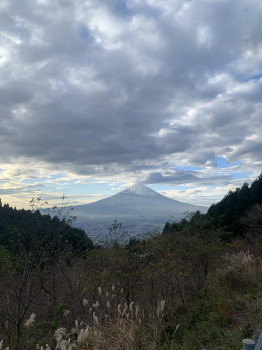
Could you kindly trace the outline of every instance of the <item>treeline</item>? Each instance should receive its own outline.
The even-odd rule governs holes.
[[[0,246],[5,247],[12,250],[16,249],[20,246],[27,250],[33,250],[40,246],[44,249],[55,252],[57,248],[64,248],[69,245],[80,251],[84,251],[89,248],[93,248],[93,242],[85,233],[82,229],[72,227],[66,218],[61,219],[55,215],[42,215],[39,210],[32,211],[23,209],[19,210],[11,207],[7,204],[2,205],[1,200],[0,201]]]
[[[232,237],[238,237],[243,235],[246,231],[247,226],[246,226],[245,222],[241,219],[246,212],[252,209],[254,205],[262,203],[262,173],[250,186],[245,182],[242,187],[238,188],[234,191],[230,191],[219,203],[211,205],[207,213],[208,217],[213,218],[214,223],[217,228],[221,228],[228,232],[232,234]]]
[[[230,190],[221,201],[216,204],[211,205],[206,214],[201,214],[200,212],[192,213],[187,219],[183,219],[178,223],[167,223],[164,229],[164,233],[172,231],[178,231],[185,230],[187,227],[192,233],[194,231],[193,227],[197,227],[201,217],[202,226],[204,221],[206,229],[207,227],[223,241],[231,241],[238,238],[243,237],[250,233],[254,235],[262,225],[261,218],[259,214],[260,210],[259,208],[262,202],[262,173],[250,186],[246,183],[245,183],[234,191]],[[255,224],[256,228],[253,231],[249,229]]]

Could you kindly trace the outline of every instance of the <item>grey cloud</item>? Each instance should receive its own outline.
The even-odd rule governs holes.
[[[235,158],[238,157],[243,159],[248,158],[250,159],[250,157],[253,161],[260,162],[262,166],[261,152],[262,148],[262,141],[246,140],[245,140],[237,150],[233,153]]]
[[[45,185],[40,183],[37,183],[33,184],[20,184],[20,186],[13,187],[13,189],[11,185],[8,189],[2,189],[0,186],[0,195],[17,195],[25,193],[30,194],[36,193],[39,191],[39,187],[40,189],[45,187]]]
[[[0,84],[0,137],[0,145],[5,151],[5,157],[17,157],[22,156],[55,164],[82,174],[95,174],[99,170],[100,175],[117,173],[152,171],[146,181],[162,182],[177,181],[199,181],[198,174],[188,173],[178,177],[179,173],[165,177],[158,173],[158,168],[176,167],[179,160],[195,166],[215,165],[214,158],[222,156],[232,160],[241,160],[246,152],[250,159],[257,160],[261,144],[250,145],[245,142],[252,133],[261,131],[258,112],[261,101],[261,81],[246,82],[238,69],[237,62],[244,57],[247,51],[254,52],[261,41],[262,26],[261,21],[262,10],[259,2],[217,1],[190,2],[183,10],[184,1],[180,1],[176,12],[172,7],[172,1],[165,3],[169,9],[135,1],[101,1],[98,6],[96,1],[87,1],[88,8],[83,9],[81,0],[50,2],[50,7],[12,0],[0,16],[6,17],[0,28],[17,36],[23,43],[17,44],[5,40],[6,49],[10,51],[9,61],[1,67],[2,80]],[[104,23],[105,28],[100,27],[93,13],[101,9],[116,27],[115,31]],[[211,82],[222,72],[229,78],[227,83],[215,83]],[[24,114],[19,112],[13,113],[18,108],[25,109]],[[142,162],[149,161],[151,170]]]
[[[216,176],[212,175],[202,176],[204,175],[197,171],[174,170],[175,171],[151,173],[142,180],[140,182],[147,184],[152,184],[163,183],[173,185],[178,185],[186,183],[196,185],[208,185],[216,183],[220,185],[228,183],[232,179],[230,175],[220,174]]]

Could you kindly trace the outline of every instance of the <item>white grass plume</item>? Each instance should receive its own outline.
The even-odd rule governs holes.
[[[28,328],[32,326],[34,324],[36,315],[33,313],[32,313],[30,317],[26,321],[24,324],[25,327]]]

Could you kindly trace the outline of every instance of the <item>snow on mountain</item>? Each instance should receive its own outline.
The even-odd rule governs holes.
[[[90,237],[95,240],[101,239],[108,233],[108,227],[116,221],[123,224],[123,228],[135,234],[146,230],[147,231],[153,228],[157,228],[161,229],[167,221],[176,221],[184,217],[186,212],[194,212],[198,210],[202,212],[206,212],[208,208],[180,202],[164,196],[146,186],[140,184],[136,184],[116,194],[109,197],[86,205],[82,205],[73,207],[73,213],[77,218],[76,226],[83,228]]]
[[[159,194],[151,189],[141,184],[136,184],[126,189],[119,193],[126,194],[132,194],[144,196],[158,196]]]

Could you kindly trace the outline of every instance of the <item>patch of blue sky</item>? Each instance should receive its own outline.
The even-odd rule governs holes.
[[[170,169],[175,170],[191,171],[193,171],[203,170],[205,168],[201,167],[195,167],[188,165],[184,165],[186,166],[178,166]]]
[[[119,0],[121,1],[117,1],[117,2],[114,9],[115,9],[116,12],[122,15],[123,15],[127,16],[131,14],[131,9],[127,6],[127,2],[125,1]]]
[[[57,80],[58,84],[59,84],[63,86],[70,84],[69,83],[67,79],[63,78]]]
[[[82,24],[79,27],[79,35],[81,39],[85,40],[91,42],[89,41],[94,41],[94,39],[92,33],[88,28],[86,25]]]
[[[43,176],[37,177],[39,176],[32,177],[25,179],[21,180],[21,182],[26,183],[33,183],[41,181],[43,182],[47,182],[49,181],[62,179],[65,175],[61,174],[56,174],[58,175],[47,176]]]
[[[261,79],[262,77],[262,72],[249,76],[244,75],[244,76],[240,73],[238,71],[236,72],[231,72],[230,70],[230,74],[232,74],[232,76],[240,82],[245,83],[251,81],[257,81]]]
[[[73,184],[68,182],[68,184],[63,185],[63,191],[64,189],[66,195],[74,194],[75,195],[81,194],[81,195],[98,194],[99,194],[107,196],[112,195],[112,192],[107,183],[75,183]]]
[[[216,66],[212,64],[208,64],[207,66],[205,75],[208,77],[212,77],[213,76],[217,73]]]
[[[246,81],[254,80],[258,80],[262,78],[262,72],[257,74],[256,74],[247,78]]]
[[[23,42],[29,39],[30,36],[27,28],[21,23],[17,23],[16,25],[9,28],[8,31],[11,35],[13,35],[17,38]]]
[[[154,190],[155,191],[159,192],[165,190],[166,186],[165,186],[162,184],[154,184],[150,185],[152,184],[148,185],[146,183],[146,186]]]
[[[42,177],[44,178],[34,177],[36,178],[23,179],[22,178],[21,183],[28,184],[34,184],[39,182],[43,182],[42,183],[46,181],[46,178]]]
[[[229,168],[234,166],[241,165],[241,161],[237,161],[230,163],[226,158],[222,157],[216,157],[215,162],[216,160],[217,168],[221,169],[219,168]]]

